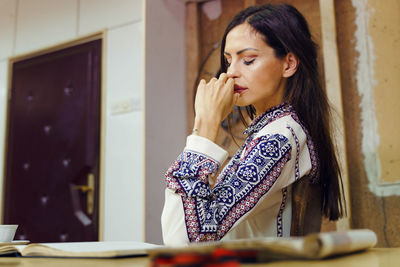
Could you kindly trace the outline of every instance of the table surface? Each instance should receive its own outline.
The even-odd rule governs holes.
[[[293,266],[300,267],[304,266],[305,267],[332,267],[336,266],[345,267],[349,266],[356,267],[396,267],[400,266],[400,248],[376,248],[363,252],[329,259],[314,261],[285,261],[273,262],[262,264],[243,264],[243,266],[255,266],[260,267],[264,266],[273,267]],[[150,262],[149,258],[145,257],[113,259],[67,259],[45,258],[22,258],[0,257],[0,266],[22,266],[26,267],[33,266],[55,266],[59,267],[82,266],[86,267],[93,266],[113,266],[117,267],[128,266],[149,266]]]

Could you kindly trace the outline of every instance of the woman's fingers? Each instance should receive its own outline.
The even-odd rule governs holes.
[[[222,83],[225,83],[228,78],[228,75],[225,73],[221,73],[219,77],[218,81]]]
[[[207,83],[205,87],[208,95],[209,93],[211,98],[211,96],[221,99],[220,100],[230,96],[231,98],[234,91],[234,83],[235,83],[234,79],[228,77],[227,73],[222,73],[219,77],[219,79],[213,78]],[[229,100],[232,101],[232,98]],[[224,102],[227,100],[230,101],[227,99]]]
[[[230,78],[229,78],[226,83],[227,88],[228,88],[233,91],[234,83],[235,83],[234,79]]]
[[[215,77],[214,77],[207,83],[207,87],[211,89],[219,89],[225,85],[228,79],[228,75],[225,73],[221,73],[218,79]]]
[[[214,77],[211,79],[210,80],[207,84],[207,86],[212,86],[219,80],[215,77]]]
[[[228,75],[225,73],[221,73],[218,80],[215,84],[215,87],[220,90],[224,87],[226,87],[227,83],[226,85],[228,79]]]
[[[234,93],[234,79],[228,77],[227,73],[222,73],[218,79],[214,77],[209,81],[201,80],[198,86],[198,91],[196,95],[195,106],[196,114],[202,114],[205,116],[216,119],[224,119],[231,110],[233,106],[237,99]]]
[[[206,81],[203,79],[202,79],[199,84],[198,87],[198,89],[203,88],[206,86]]]
[[[234,93],[233,98],[233,104],[235,105],[236,104],[238,99],[240,95],[239,93]]]

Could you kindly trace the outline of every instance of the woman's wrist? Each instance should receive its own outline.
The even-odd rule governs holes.
[[[216,123],[216,120],[208,121],[196,117],[192,133],[199,136],[204,137],[212,141],[213,142],[215,142],[218,135],[219,127],[219,123]]]

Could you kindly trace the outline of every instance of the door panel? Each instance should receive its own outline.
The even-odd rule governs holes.
[[[12,67],[12,79],[11,96],[8,107],[8,130],[4,208],[4,224],[20,224],[15,239],[28,239],[33,242],[82,241],[98,240],[99,161],[100,141],[100,113],[101,39],[14,63]],[[88,194],[93,196],[93,212],[87,213]],[[86,188],[89,176],[94,177],[93,189]]]

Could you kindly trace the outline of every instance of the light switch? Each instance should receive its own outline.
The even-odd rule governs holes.
[[[141,108],[141,103],[140,99],[136,98],[132,98],[123,100],[115,101],[114,101],[111,106],[111,113],[112,115],[121,114],[127,113],[140,110]]]

